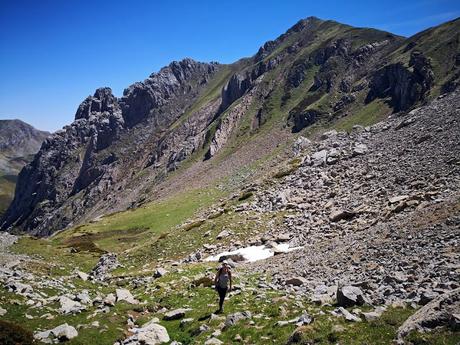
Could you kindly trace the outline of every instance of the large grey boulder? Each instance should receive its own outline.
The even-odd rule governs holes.
[[[163,276],[169,272],[165,269],[161,267],[160,267],[156,269],[153,275],[155,279],[156,278],[159,278]]]
[[[90,273],[90,277],[95,280],[103,281],[108,275],[111,271],[120,266],[117,257],[116,253],[108,253],[101,256],[98,262],[95,266]]]
[[[349,312],[349,311],[342,307],[339,307],[335,312],[335,313],[344,317],[347,321],[354,322],[360,322],[362,321],[361,318]]]
[[[293,152],[295,156],[299,156],[302,152],[304,150],[310,146],[311,145],[311,141],[308,139],[302,136],[298,137],[300,138],[297,138],[293,145]]]
[[[79,313],[86,308],[83,306],[80,302],[76,301],[73,300],[66,296],[62,296],[59,298],[60,308],[57,310],[62,314],[74,314]]]
[[[34,334],[34,338],[42,342],[47,343],[51,343],[57,341],[61,342],[65,341],[70,340],[78,336],[77,330],[72,326],[70,326],[66,323],[49,330],[37,332]]]
[[[138,304],[139,302],[139,301],[135,299],[129,290],[125,289],[116,289],[116,296],[117,302],[122,301],[126,301],[127,303],[134,304]]]
[[[460,309],[460,288],[455,289],[439,296],[424,306],[408,318],[398,330],[397,335],[397,340],[398,344],[404,344],[404,338],[413,331],[420,331],[422,332],[433,329],[440,326],[445,326],[452,325],[452,320],[459,311]]]
[[[356,213],[350,210],[340,209],[339,210],[335,210],[330,214],[329,218],[331,222],[337,222],[343,220],[349,220],[355,217]]]
[[[166,328],[156,323],[159,321],[155,319],[149,322],[143,326],[139,328],[131,328],[129,331],[134,334],[126,339],[120,344],[124,345],[154,345],[166,343],[170,343],[170,338]]]
[[[311,164],[314,166],[320,166],[326,164],[327,154],[327,150],[320,150],[311,155],[310,160],[311,158]]]
[[[342,307],[348,307],[356,305],[363,305],[365,302],[365,298],[363,293],[361,289],[357,287],[348,285],[346,286],[338,287],[336,295],[337,300],[337,304]]]
[[[308,282],[306,278],[299,276],[295,276],[297,277],[293,277],[286,280],[286,285],[300,286],[304,285]]]

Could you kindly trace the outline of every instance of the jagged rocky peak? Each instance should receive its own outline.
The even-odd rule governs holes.
[[[293,34],[306,30],[313,30],[317,28],[321,24],[325,21],[313,16],[311,16],[304,19],[299,20],[295,25],[290,28],[283,34],[274,40],[267,41],[264,45],[260,47],[255,57],[255,61],[261,61],[269,55],[287,38]]]
[[[103,87],[96,90],[93,96],[89,96],[80,104],[78,108],[75,116],[75,120],[82,119],[89,119],[91,115],[96,115],[101,113],[108,112],[112,113],[120,109],[117,99],[112,93],[111,88],[107,87]]]
[[[189,58],[178,61],[174,61],[169,65],[162,68],[159,72],[151,74],[147,79],[142,82],[136,82],[124,90],[123,96],[120,100],[120,103],[126,123],[130,126],[135,125],[147,117],[152,109],[162,107],[168,104],[172,98],[184,95],[197,90],[196,85],[203,85],[207,83],[210,77],[219,68],[219,64],[213,62],[207,63],[197,62]]]

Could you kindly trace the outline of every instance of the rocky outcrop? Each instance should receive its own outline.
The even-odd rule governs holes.
[[[230,79],[226,86],[222,89],[222,99],[221,110],[224,110],[228,108],[228,106],[241,97],[252,85],[252,81],[250,76],[245,76],[238,74],[234,74]]]
[[[303,129],[311,125],[317,121],[322,114],[320,111],[313,109],[309,109],[304,111],[300,111],[295,108],[290,114],[288,119],[288,123],[292,125],[292,132],[295,133],[299,132]]]
[[[365,101],[369,102],[377,98],[382,98],[391,97],[391,104],[395,111],[407,110],[418,102],[425,99],[427,93],[433,85],[434,77],[430,61],[422,53],[417,51],[413,51],[410,58],[409,67],[412,67],[412,71],[406,67],[401,63],[392,64],[385,67],[375,73],[369,85],[370,90]]]
[[[123,97],[119,100],[125,121],[128,126],[133,126],[150,116],[157,126],[161,126],[167,123],[179,112],[183,111],[183,108],[197,93],[200,89],[192,86],[193,82],[197,82],[200,85],[204,85],[218,68],[218,65],[214,63],[209,64],[196,62],[191,59],[185,59],[179,62],[173,62],[168,66],[163,68],[157,73],[153,74],[143,82],[136,83],[124,90]],[[162,111],[167,110],[173,114],[161,115]]]

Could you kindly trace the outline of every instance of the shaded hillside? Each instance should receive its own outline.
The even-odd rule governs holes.
[[[84,222],[106,213],[132,208],[164,196],[169,184],[177,189],[168,191],[174,193],[192,185],[215,184],[249,165],[260,165],[257,174],[264,173],[263,165],[280,158],[279,147],[295,139],[297,132],[312,133],[319,128],[335,126],[348,130],[356,123],[369,125],[393,112],[405,111],[457,86],[459,66],[459,19],[407,39],[374,29],[358,28],[311,17],[300,21],[277,39],[264,44],[254,56],[229,65],[201,63],[188,59],[170,64],[144,81],[131,85],[119,99],[113,96],[109,88],[100,88],[79,106],[73,123],[47,140],[32,162],[21,172],[14,201],[2,221],[2,229],[14,228],[39,235],[48,235],[52,232]],[[240,181],[230,186],[230,190],[238,188]]]
[[[28,124],[18,120],[0,120],[0,215],[4,212],[13,198],[15,185],[18,173],[27,163],[31,161],[33,157],[38,151],[43,141],[50,133],[37,130]]]

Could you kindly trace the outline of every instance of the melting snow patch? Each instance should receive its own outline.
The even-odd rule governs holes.
[[[274,252],[288,252],[302,248],[303,247],[297,247],[289,248],[289,244],[280,244],[273,248],[269,248],[263,245],[261,246],[251,246],[232,251],[227,252],[223,252],[214,256],[210,256],[205,259],[205,261],[219,261],[220,257],[224,256],[235,255],[239,255],[243,256],[246,261],[251,262],[266,259],[272,256],[274,256]]]

